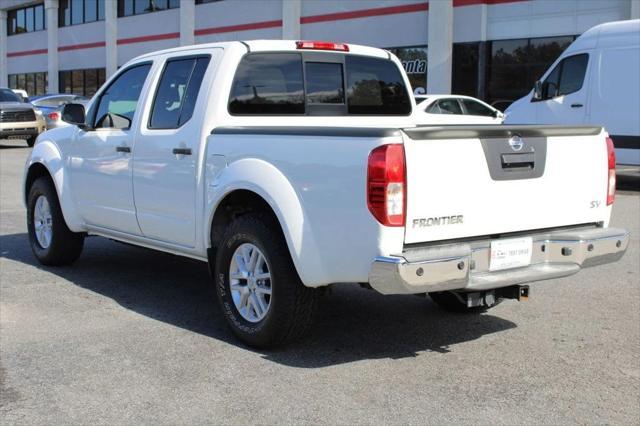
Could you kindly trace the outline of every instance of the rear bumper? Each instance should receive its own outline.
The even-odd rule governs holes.
[[[533,238],[533,254],[530,266],[493,272],[489,272],[490,247],[491,239],[463,243],[456,243],[411,250],[397,256],[379,257],[374,260],[369,275],[369,283],[374,289],[383,294],[410,294],[440,291],[470,291],[487,290],[535,281],[563,277],[576,273],[583,268],[614,262],[621,258],[626,251],[629,241],[629,234],[627,230],[612,228],[583,228],[525,235]]]

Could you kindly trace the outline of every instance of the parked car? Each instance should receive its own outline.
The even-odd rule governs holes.
[[[383,49],[340,43],[262,40],[205,44],[171,49],[144,55],[125,63],[94,96],[88,115],[81,104],[66,104],[62,113],[67,121],[78,124],[46,131],[39,139],[25,167],[24,191],[29,239],[34,256],[44,265],[70,264],[80,257],[85,235],[96,235],[208,262],[221,310],[233,332],[246,343],[260,347],[279,345],[300,337],[310,326],[322,289],[335,283],[359,283],[383,294],[429,294],[442,308],[460,311],[487,310],[503,298],[525,299],[529,292],[525,283],[570,275],[585,267],[616,261],[626,250],[630,237],[626,230],[609,227],[615,188],[614,150],[602,127],[516,126],[416,126],[411,114],[415,106],[401,62]]]
[[[596,25],[576,39],[544,74],[529,94],[513,103],[506,111],[506,124],[593,124],[605,126],[610,134],[616,149],[616,158],[619,164],[640,166],[640,20],[629,20]]]
[[[30,104],[22,102],[19,96],[10,89],[6,88],[0,88],[0,139],[23,139],[27,141],[28,146],[33,146],[38,135],[45,130],[46,124],[44,118],[35,112],[33,108]]]
[[[73,102],[85,105],[88,103],[89,99],[83,96],[68,94],[49,94],[30,98],[30,102],[34,107],[38,111],[42,114],[46,121],[47,129],[51,129],[69,124],[62,120],[62,108],[65,104]]]
[[[417,104],[414,114],[417,124],[423,125],[438,124],[502,124],[504,117],[503,113],[483,102],[475,98],[462,95],[415,95],[415,99]]]

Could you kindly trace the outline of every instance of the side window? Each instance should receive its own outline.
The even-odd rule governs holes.
[[[580,54],[565,58],[554,68],[545,80],[542,86],[542,99],[548,99],[576,92],[580,90],[583,84],[588,62],[588,54]]]
[[[246,55],[239,64],[232,87],[229,103],[229,110],[230,114],[253,115],[305,114],[303,79],[302,56],[297,53],[284,53],[272,54],[255,53]]]
[[[141,91],[151,66],[150,64],[144,64],[130,68],[122,73],[117,78],[101,95],[98,101],[94,124],[94,128],[107,128],[128,129],[131,125]]]
[[[559,95],[565,95],[579,91],[582,87],[588,62],[588,54],[581,54],[579,55],[572,56],[563,60],[562,72],[561,74],[559,88]]]
[[[398,67],[391,60],[352,55],[347,55],[345,59],[347,71],[347,93],[348,113],[355,115],[409,115],[412,108],[408,92],[405,86],[403,78]]]
[[[194,58],[171,60],[167,61],[155,95],[149,125],[149,129],[168,129],[177,128],[188,121],[192,116],[200,86],[210,59],[209,57]]]
[[[476,101],[469,99],[461,99],[461,103],[462,102],[466,110],[468,115],[483,116],[490,117],[494,117],[494,112],[489,108]]]
[[[441,114],[447,114],[462,115],[463,113],[459,103],[456,99],[442,99],[438,101],[439,110]]]

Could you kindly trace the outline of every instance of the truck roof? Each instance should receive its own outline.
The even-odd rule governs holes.
[[[174,53],[185,52],[192,50],[200,50],[210,48],[226,48],[243,45],[251,52],[280,51],[300,51],[296,46],[297,40],[249,40],[243,41],[218,42],[184,46],[157,51],[141,55],[127,62],[132,62],[161,55]],[[383,49],[354,44],[344,43],[348,45],[349,53],[384,58],[390,58],[390,53]]]
[[[611,22],[598,25],[591,28],[578,37],[569,47],[566,52],[569,52],[600,47],[623,45],[627,46],[640,44],[640,19],[634,20],[630,20]]]

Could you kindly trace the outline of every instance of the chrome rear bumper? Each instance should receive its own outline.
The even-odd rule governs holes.
[[[582,228],[525,235],[533,238],[533,252],[530,266],[493,272],[489,271],[490,247],[491,239],[442,245],[409,250],[398,256],[379,257],[374,260],[369,276],[369,283],[374,289],[383,294],[410,294],[452,290],[465,291],[487,290],[535,281],[567,276],[575,273],[584,268],[617,261],[626,251],[629,241],[629,234],[627,230],[612,228]]]

